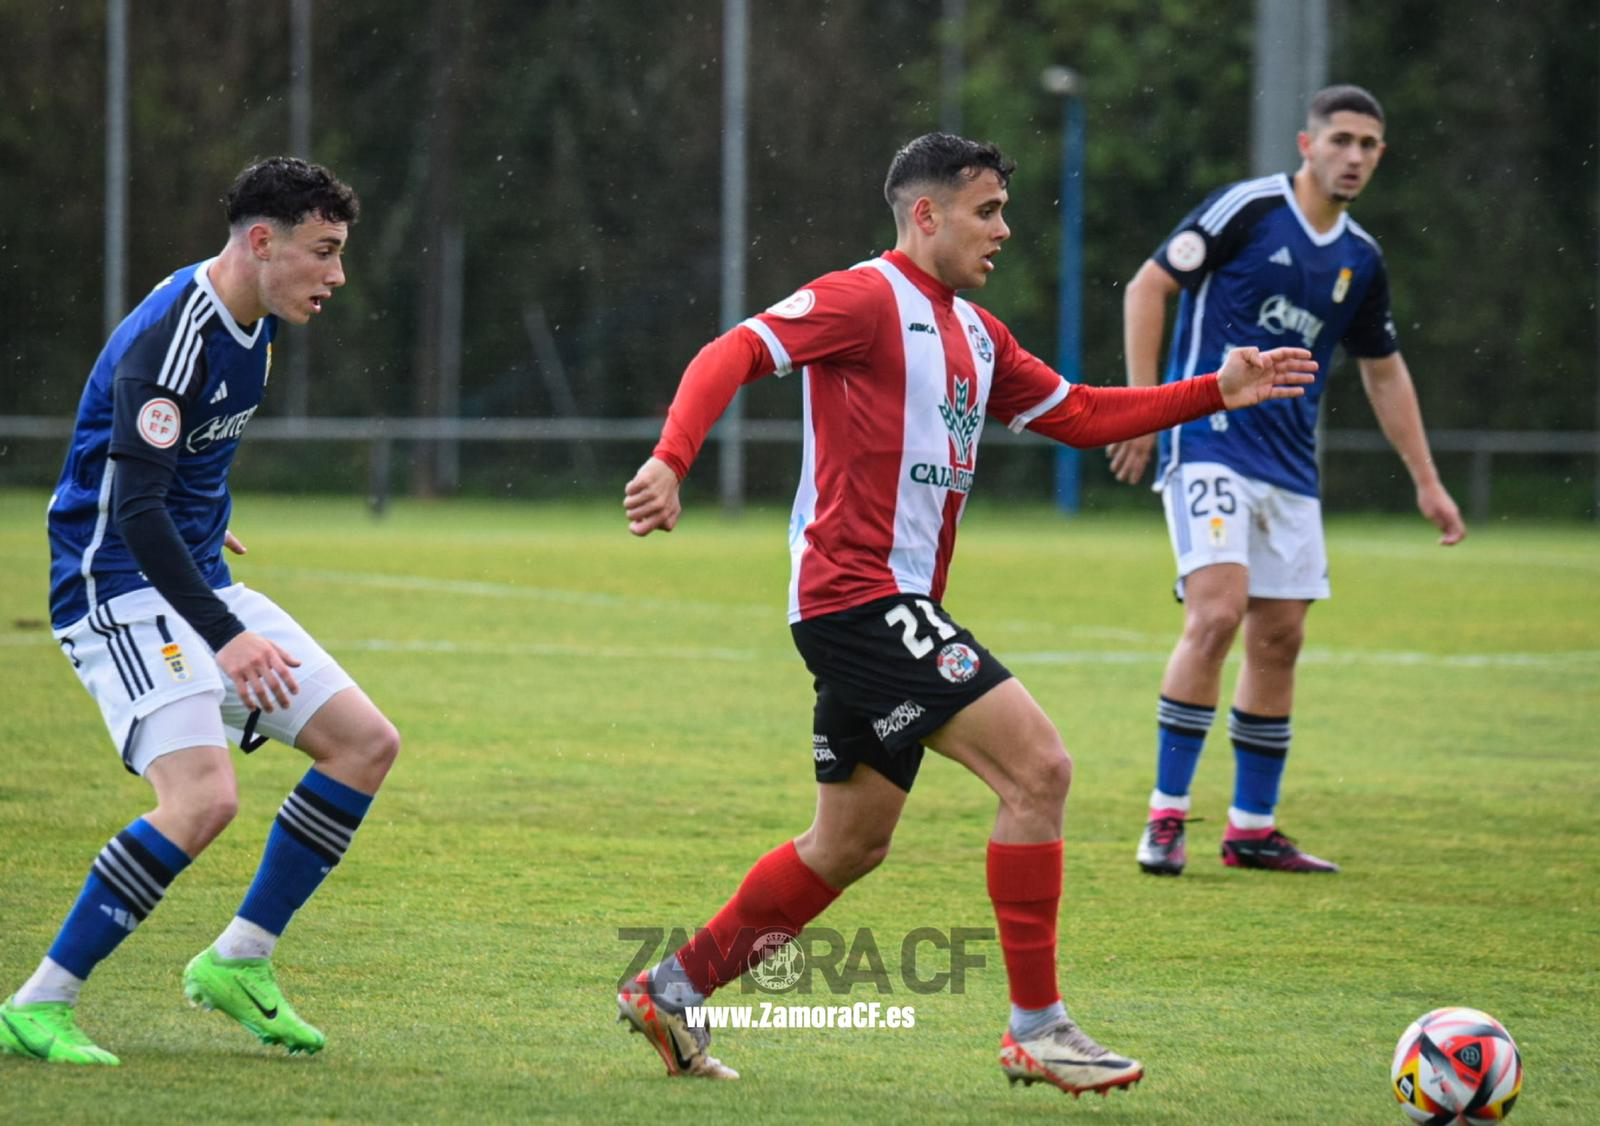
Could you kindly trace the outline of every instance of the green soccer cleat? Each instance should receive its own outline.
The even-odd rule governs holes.
[[[184,973],[184,991],[191,1003],[210,1010],[218,1010],[235,1019],[266,1045],[282,1044],[291,1053],[315,1053],[324,1047],[326,1039],[323,1033],[300,1018],[281,994],[269,959],[222,959],[209,947],[188,963]]]
[[[94,1044],[76,1025],[74,1007],[62,1002],[44,1002],[18,1006],[11,997],[0,1006],[0,1051],[54,1063],[119,1066],[120,1059]]]

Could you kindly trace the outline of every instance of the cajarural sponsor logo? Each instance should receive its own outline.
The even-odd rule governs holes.
[[[1263,302],[1258,315],[1257,326],[1278,335],[1288,332],[1298,332],[1302,337],[1306,348],[1313,348],[1324,326],[1324,321],[1307,311],[1293,304],[1282,293],[1268,298]]]

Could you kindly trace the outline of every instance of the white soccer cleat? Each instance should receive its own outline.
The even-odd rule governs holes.
[[[739,1073],[708,1054],[710,1030],[689,1026],[682,1013],[666,1008],[650,992],[649,971],[644,971],[617,994],[620,1020],[626,1020],[634,1031],[641,1032],[657,1051],[671,1076],[731,1080],[739,1079]]]
[[[1013,1085],[1019,1081],[1027,1085],[1043,1081],[1077,1097],[1086,1090],[1104,1094],[1111,1089],[1132,1085],[1144,1077],[1143,1067],[1138,1061],[1113,1054],[1084,1033],[1068,1018],[1037,1038],[1017,1041],[1008,1029],[1003,1039],[999,1059],[1001,1067]]]

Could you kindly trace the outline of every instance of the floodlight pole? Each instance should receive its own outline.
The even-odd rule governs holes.
[[[1063,127],[1060,213],[1061,235],[1058,296],[1058,371],[1070,380],[1080,381],[1082,364],[1082,307],[1085,128],[1081,75],[1066,66],[1050,66],[1040,75],[1043,90],[1063,100]],[[1081,485],[1079,451],[1063,445],[1058,448],[1055,461],[1055,498],[1058,509],[1068,517],[1079,512]]]
[[[127,0],[107,0],[106,109],[107,128],[106,133],[103,311],[106,334],[113,332],[126,313],[126,246],[128,187],[128,125]]]
[[[745,291],[746,130],[747,104],[748,0],[724,0],[722,235],[722,274],[720,330],[729,330],[744,318]],[[744,471],[743,392],[735,394],[720,422],[719,464],[722,506],[727,513],[738,513],[742,508],[745,489]]]
[[[940,127],[943,132],[960,135],[962,129],[962,102],[961,91],[964,74],[963,36],[966,22],[966,0],[943,0],[940,27],[941,44]]]
[[[313,157],[311,135],[312,115],[311,70],[312,13],[311,0],[292,0],[290,7],[290,79],[289,98],[290,118],[289,141],[290,154],[308,160]],[[289,347],[286,383],[286,415],[298,418],[308,415],[309,402],[311,333],[294,333]]]

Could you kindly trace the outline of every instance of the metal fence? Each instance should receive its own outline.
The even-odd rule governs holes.
[[[369,444],[371,472],[369,494],[381,506],[393,492],[391,468],[396,443],[426,443],[450,460],[461,442],[581,443],[626,442],[646,447],[657,439],[663,422],[658,418],[623,418],[453,419],[308,417],[258,419],[249,426],[251,442],[348,442]],[[1496,458],[1523,455],[1594,456],[1597,460],[1594,481],[1596,515],[1600,520],[1600,432],[1577,431],[1436,430],[1428,434],[1434,454],[1467,454],[1469,471],[1465,506],[1470,517],[1481,521],[1489,516]],[[67,439],[72,432],[72,419],[49,416],[0,416],[0,439]],[[796,420],[741,420],[737,441],[754,444],[799,443],[802,429]],[[1327,430],[1321,437],[1325,452],[1384,452],[1391,448],[1382,433],[1369,430]],[[986,430],[985,444],[1037,444],[1046,441],[1034,435],[1019,435],[999,426]],[[707,441],[721,443],[725,432],[719,425]]]

